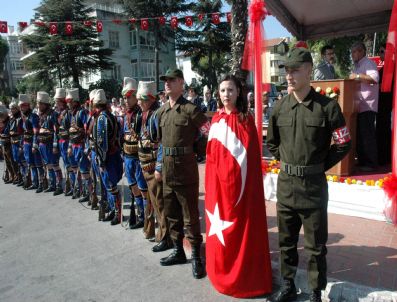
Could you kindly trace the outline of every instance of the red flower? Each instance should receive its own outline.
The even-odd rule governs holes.
[[[326,93],[322,88],[319,93],[322,95],[326,95]]]
[[[340,177],[339,180],[342,184],[343,183],[345,182],[345,178],[344,177]]]
[[[266,160],[262,159],[261,165],[262,171],[262,173],[264,176],[267,172],[268,164]]]
[[[333,91],[334,93],[339,95],[340,94],[340,90],[336,85],[334,88],[333,86]]]

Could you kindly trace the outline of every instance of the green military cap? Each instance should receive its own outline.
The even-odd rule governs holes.
[[[300,47],[296,48],[293,48],[288,54],[284,64],[279,65],[279,68],[289,67],[293,68],[297,68],[301,66],[302,64],[307,62],[313,64],[313,60],[310,51],[305,48]]]
[[[179,69],[168,69],[165,75],[160,76],[160,80],[164,81],[168,79],[170,79],[179,78],[184,79],[184,77],[183,72]]]

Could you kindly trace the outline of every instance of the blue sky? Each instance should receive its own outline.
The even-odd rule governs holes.
[[[13,25],[16,30],[17,24],[20,21],[24,21],[29,22],[33,17],[34,13],[34,9],[40,4],[41,0],[4,0],[10,3],[8,5],[3,5],[0,11],[0,21],[7,21],[9,25]],[[273,16],[268,16],[265,21],[264,25],[267,39],[279,37],[292,36]]]

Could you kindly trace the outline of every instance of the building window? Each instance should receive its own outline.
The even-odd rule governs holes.
[[[137,33],[134,29],[133,31],[128,32],[130,33],[129,38],[130,36],[130,46],[136,46],[137,44]]]
[[[121,66],[119,65],[114,65],[112,71],[112,78],[118,80],[122,79],[121,78]]]
[[[119,32],[115,31],[109,31],[109,47],[112,48],[119,48]]]
[[[279,76],[271,76],[271,82],[274,83],[278,83],[279,81]]]
[[[14,71],[21,71],[25,70],[24,65],[21,61],[17,60],[12,60],[11,63],[11,69]]]
[[[147,31],[143,32],[139,32],[139,42],[141,46],[144,46],[141,48],[153,49],[154,47],[154,39],[153,35],[149,32],[145,32]]]

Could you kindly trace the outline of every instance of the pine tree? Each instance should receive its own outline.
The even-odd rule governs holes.
[[[98,40],[96,30],[93,26],[84,26],[83,21],[94,21],[89,16],[91,9],[84,6],[83,0],[42,0],[40,7],[36,9],[40,16],[40,20],[45,22],[46,26],[37,26],[33,34],[29,35],[24,35],[22,38],[24,42],[34,53],[25,62],[27,68],[35,73],[38,79],[58,79],[60,87],[62,84],[62,80],[72,78],[74,87],[79,87],[79,79],[86,72],[94,72],[105,69],[110,69],[112,65],[110,58],[113,50],[103,48],[103,42]],[[49,22],[57,22],[58,32],[56,35],[50,35],[48,26]],[[66,21],[72,21],[73,31],[71,35],[65,34]]]
[[[7,42],[0,37],[0,95],[4,95],[6,93],[5,88],[6,88],[5,81],[4,79],[6,78],[3,73],[4,73],[4,65],[7,53],[8,53],[9,49]]]
[[[138,19],[145,18],[149,18],[149,29],[154,35],[155,65],[156,63],[155,76],[157,86],[157,90],[159,90],[159,51],[162,45],[166,44],[169,40],[174,38],[175,31],[171,29],[169,25],[163,27],[156,18],[161,16],[168,17],[173,16],[179,13],[183,13],[191,9],[192,4],[186,2],[186,0],[166,0],[168,1],[160,0],[118,0],[124,7],[129,17]],[[138,28],[141,25],[137,24]]]
[[[203,78],[202,84],[207,84],[213,91],[217,86],[217,80],[221,74],[229,72],[231,67],[228,63],[228,59],[231,48],[230,24],[227,22],[222,22],[218,24],[213,24],[211,18],[211,13],[215,13],[221,11],[222,5],[222,1],[218,0],[200,0],[192,7],[192,11],[195,21],[193,28],[183,28],[177,32],[177,49],[191,58],[193,69],[199,73]],[[196,18],[200,14],[204,14],[205,18],[201,21]]]

